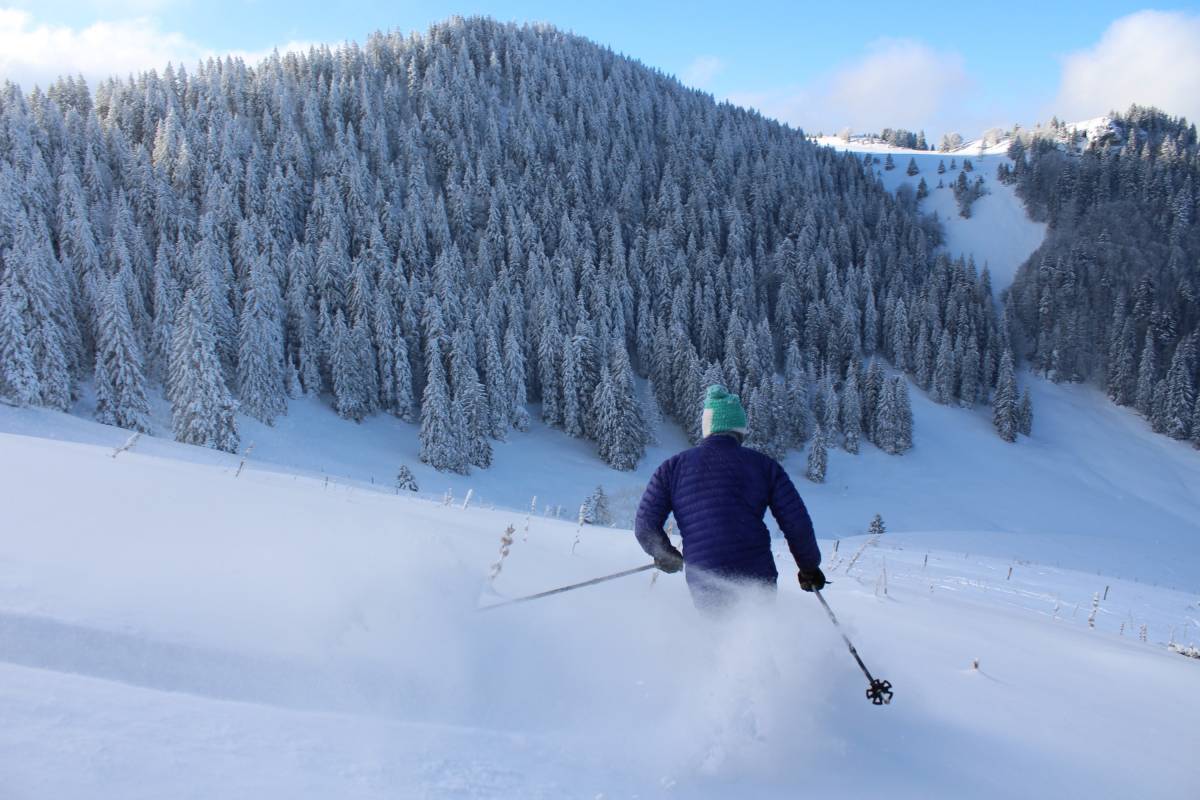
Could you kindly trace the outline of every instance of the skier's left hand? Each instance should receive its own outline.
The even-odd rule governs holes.
[[[818,566],[810,569],[803,569],[799,570],[798,575],[799,583],[802,590],[810,592],[814,591],[818,591],[824,588],[826,584],[826,579],[822,571]]]

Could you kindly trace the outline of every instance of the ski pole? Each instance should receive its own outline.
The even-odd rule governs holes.
[[[589,586],[634,574],[655,568],[655,564],[651,563],[639,567],[626,570],[612,574],[565,586],[526,596],[512,599],[486,606],[478,609],[480,612],[514,604],[546,597]]]
[[[873,677],[850,640],[843,630],[834,613],[818,589],[813,592],[822,605],[863,673],[869,681],[869,687],[866,691],[866,697],[875,705],[889,704],[893,696],[892,686],[889,681],[877,679]]]

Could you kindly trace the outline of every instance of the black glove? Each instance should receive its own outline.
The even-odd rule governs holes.
[[[670,549],[660,552],[654,559],[655,566],[665,573],[672,574],[682,570],[684,563],[682,554],[672,546]]]
[[[800,569],[798,573],[799,584],[802,590],[809,592],[818,591],[824,588],[826,584],[826,579],[822,571],[818,566],[810,569]]]

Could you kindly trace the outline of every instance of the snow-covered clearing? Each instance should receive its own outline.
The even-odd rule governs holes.
[[[922,212],[935,214],[944,225],[946,237],[945,248],[952,256],[973,257],[979,270],[986,266],[990,271],[996,296],[1012,282],[1017,270],[1042,243],[1046,225],[1029,220],[1013,186],[1000,183],[995,176],[1000,163],[1012,163],[1005,154],[1008,142],[988,148],[981,148],[975,142],[951,153],[945,153],[894,148],[886,145],[857,142],[848,143],[838,137],[825,137],[818,140],[819,144],[857,153],[872,153],[880,159],[876,171],[886,187],[893,191],[906,184],[915,191],[920,180],[925,180],[930,194],[920,204]],[[970,218],[961,218],[952,187],[967,160],[971,161],[973,170],[967,173],[968,179],[983,176],[987,193],[973,203]],[[910,158],[916,161],[920,173],[912,176],[906,175]],[[893,170],[885,170],[883,162],[890,153],[896,165]],[[937,172],[939,162],[946,166],[944,175]]]
[[[829,560],[830,598],[873,671],[896,684],[896,703],[877,709],[862,699],[863,681],[817,604],[784,579],[775,610],[715,631],[693,613],[681,578],[637,576],[521,606],[479,615],[477,605],[635,565],[646,560],[627,531],[585,528],[574,555],[575,525],[536,517],[508,511],[454,507],[278,471],[237,470],[232,458],[172,459],[189,448],[159,442],[112,457],[112,448],[3,434],[0,438],[6,530],[0,544],[0,779],[5,798],[141,797],[790,797],[803,788],[837,795],[1012,797],[1014,775],[1021,775],[1029,796],[1169,796],[1196,784],[1196,661],[1168,652],[1164,642],[1197,637],[1200,597],[1129,581],[924,547],[920,534],[886,534],[846,570],[862,539],[842,540]],[[517,538],[492,593],[485,584],[503,528],[512,524]],[[1093,594],[1108,591],[1089,629]]]

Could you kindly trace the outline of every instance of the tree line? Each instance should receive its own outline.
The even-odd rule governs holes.
[[[1000,178],[1014,183],[1032,214],[1050,224],[1046,241],[1020,269],[1008,298],[1016,324],[1016,344],[1035,369],[1055,381],[1092,381],[1103,385],[1113,402],[1134,408],[1147,418],[1155,431],[1200,445],[1200,353],[1200,225],[1197,218],[1200,158],[1195,126],[1154,109],[1134,106],[1127,113],[1113,115],[1108,125],[1091,138],[1064,126],[1052,126],[1049,133],[1016,138],[1010,148],[1014,168],[1001,170]]]
[[[780,455],[822,431],[822,442],[855,453],[863,437],[896,454],[912,445],[907,374],[939,403],[985,404],[1002,381],[1009,332],[992,303],[988,274],[936,251],[941,231],[906,197],[891,196],[858,158],[811,145],[803,133],[710,98],[628,58],[552,28],[455,18],[420,35],[375,34],[365,44],[274,55],[255,67],[229,58],[88,86],[69,76],[27,95],[10,83],[0,91],[0,393],[18,402],[67,409],[91,379],[99,420],[139,431],[151,428],[149,397],[159,390],[170,403],[177,440],[231,451],[238,447],[237,410],[270,425],[300,393],[319,395],[347,420],[385,412],[420,425],[421,459],[439,469],[462,472],[491,463],[492,443],[528,426],[531,407],[548,424],[596,443],[600,457],[617,469],[631,469],[645,452],[649,420],[662,413],[698,437],[700,397],[710,381],[732,386],[750,405],[753,444]]]

